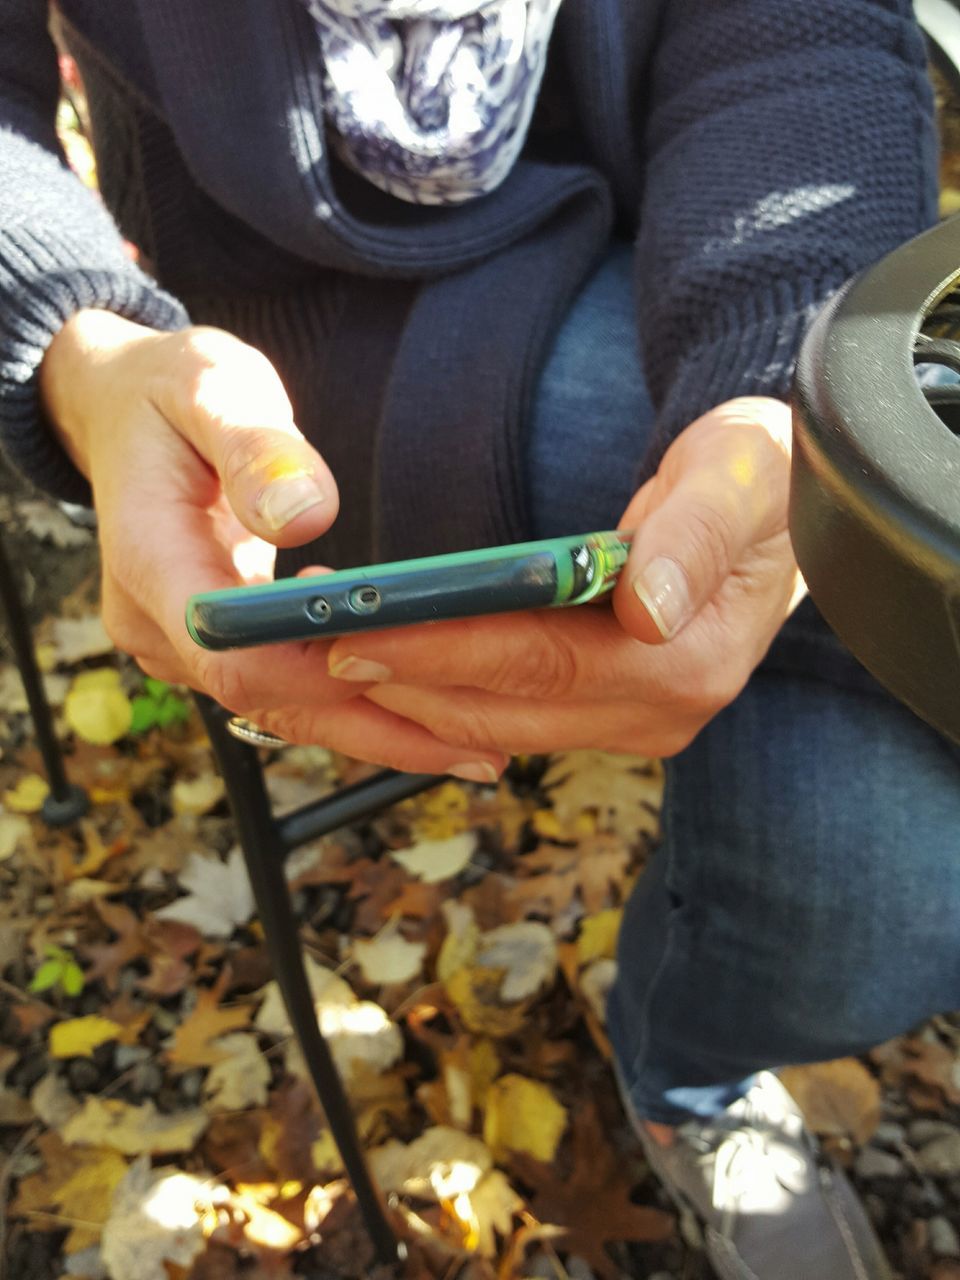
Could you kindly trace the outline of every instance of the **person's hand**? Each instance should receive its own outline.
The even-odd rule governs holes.
[[[786,404],[767,398],[742,398],[718,407],[687,428],[672,444],[655,476],[635,496],[619,524],[636,535],[610,607],[580,607],[452,621],[339,638],[329,651],[330,672],[347,684],[361,683],[368,700],[420,724],[462,752],[498,748],[513,753],[536,753],[583,747],[667,757],[685,747],[708,720],[737,696],[803,590],[787,533],[790,417]]]
[[[207,692],[219,702],[289,741],[318,742],[365,760],[423,772],[456,772],[478,780],[493,778],[507,763],[501,751],[468,752],[436,739],[428,730],[359,696],[361,690],[327,673],[327,642],[310,642],[228,652],[209,652],[194,644],[185,629],[184,608],[190,594],[271,579],[276,548],[303,544],[324,532],[337,516],[337,487],[324,461],[297,429],[289,400],[274,368],[263,355],[222,330],[197,327],[161,334],[104,311],[86,310],[74,316],[54,339],[40,368],[41,393],[46,413],[69,454],[91,482],[98,519],[102,563],[104,624],[117,647],[133,655],[147,674]]]

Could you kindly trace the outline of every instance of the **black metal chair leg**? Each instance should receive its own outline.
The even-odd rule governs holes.
[[[387,1217],[382,1194],[370,1175],[341,1078],[317,1021],[284,873],[285,856],[297,845],[437,784],[435,775],[406,775],[387,770],[334,796],[320,800],[278,821],[272,813],[256,748],[235,740],[225,727],[230,714],[205,695],[196,696],[224,781],[257,904],[271,962],[297,1038],[380,1262],[395,1264],[402,1256],[402,1248]]]
[[[43,802],[41,815],[48,824],[55,826],[67,825],[85,814],[89,806],[89,800],[84,790],[67,779],[61,747],[54,731],[52,719],[35,656],[31,632],[23,605],[18,583],[0,534],[0,596],[8,621],[9,633],[17,664],[25,690],[39,747],[50,786],[50,792]]]

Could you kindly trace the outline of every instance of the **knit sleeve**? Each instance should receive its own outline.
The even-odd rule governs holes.
[[[663,6],[661,37],[651,73],[644,190],[636,262],[641,334],[648,377],[659,419],[642,475],[651,475],[670,440],[699,415],[736,394],[787,396],[802,331],[818,308],[847,278],[929,225],[936,217],[936,145],[932,91],[926,74],[925,48],[906,0],[669,0]]]
[[[79,502],[90,502],[90,488],[59,445],[40,409],[37,374],[48,345],[68,318],[82,308],[104,308],[157,329],[176,329],[188,322],[184,308],[162,291],[127,258],[120,234],[97,197],[69,170],[55,134],[59,79],[56,51],[47,29],[47,0],[0,0],[0,329],[0,444],[9,460],[38,485],[57,496]]]

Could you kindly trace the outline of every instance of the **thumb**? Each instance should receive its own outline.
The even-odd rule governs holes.
[[[657,475],[636,495],[621,523],[624,528],[636,527],[628,561],[613,598],[617,615],[625,629],[648,644],[673,639],[710,602],[733,572],[748,561],[750,548],[786,530],[789,487],[789,407],[780,401],[756,397],[731,401],[699,419],[674,442]]]
[[[168,336],[167,341],[178,344],[175,376],[163,378],[158,407],[217,474],[232,509],[247,530],[280,547],[300,545],[320,535],[333,523],[338,511],[338,495],[335,480],[319,452],[307,441],[295,424],[292,407],[277,371],[265,355],[224,331],[210,328],[196,328]]]

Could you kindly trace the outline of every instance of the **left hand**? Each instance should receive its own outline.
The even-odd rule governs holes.
[[[791,414],[783,402],[760,397],[732,400],[698,419],[673,442],[656,475],[634,496],[619,525],[635,532],[631,553],[609,604],[474,618],[340,638],[329,651],[329,672],[343,680],[367,682],[366,697],[459,748],[531,753],[587,748],[662,757],[681,751],[713,716],[737,696],[803,591],[787,530]]]

